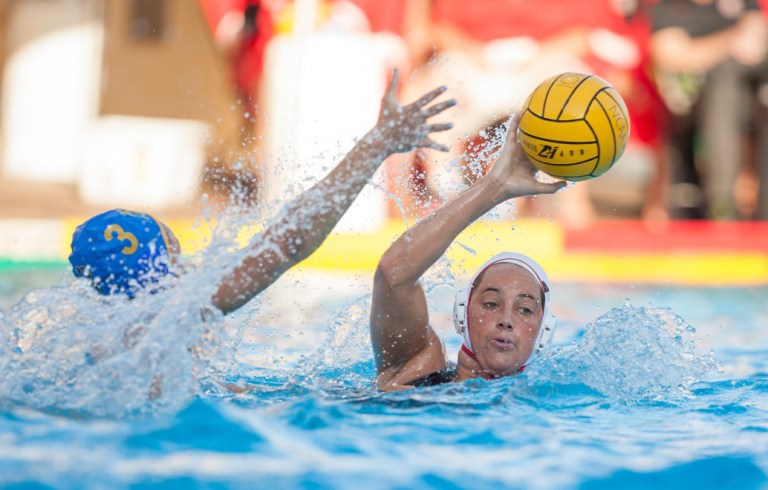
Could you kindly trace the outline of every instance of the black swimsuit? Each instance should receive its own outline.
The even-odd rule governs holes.
[[[454,368],[446,368],[446,369],[438,371],[417,379],[409,383],[410,386],[418,387],[433,386],[453,382],[456,380],[457,374],[457,370]]]

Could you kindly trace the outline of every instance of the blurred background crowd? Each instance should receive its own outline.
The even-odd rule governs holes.
[[[360,222],[369,223],[404,214],[409,218],[419,218],[484,172],[501,126],[539,82],[562,71],[592,72],[611,82],[623,96],[631,114],[631,140],[624,157],[603,177],[574,186],[566,192],[522,204],[517,214],[555,219],[570,227],[584,227],[599,218],[637,218],[653,224],[675,219],[768,220],[768,69],[768,0],[93,0],[91,0],[0,0],[0,182],[0,192],[8,194],[36,183],[66,186],[88,205],[171,208],[193,200],[199,191],[225,194],[235,188],[247,203],[278,199],[322,175],[375,121],[381,94],[393,67],[402,72],[401,99],[407,101],[442,83],[460,104],[444,116],[456,125],[443,139],[453,146],[450,155],[424,151],[385,163],[378,186],[387,197],[361,195]],[[12,214],[12,202],[0,198],[5,214]]]

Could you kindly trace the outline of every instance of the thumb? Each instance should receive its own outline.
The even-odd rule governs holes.
[[[537,181],[536,188],[537,193],[544,194],[552,194],[564,188],[568,185],[567,181],[562,180],[557,182],[549,183],[545,183]]]
[[[507,132],[505,139],[505,143],[511,143],[516,141],[517,135],[517,131],[519,126],[520,114],[521,113],[517,112],[510,117]]]

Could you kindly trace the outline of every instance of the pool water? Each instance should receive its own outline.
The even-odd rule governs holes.
[[[554,285],[553,308],[560,321],[554,345],[522,375],[495,381],[475,381],[387,394],[372,389],[374,370],[367,334],[370,278],[329,274],[289,273],[236,316],[217,320],[215,332],[196,326],[182,299],[194,294],[193,288],[158,295],[131,306],[110,302],[108,315],[59,269],[50,268],[24,287],[55,286],[25,295],[19,288],[4,285],[0,371],[0,486],[40,488],[317,488],[415,489],[448,488],[768,488],[768,305],[768,287],[725,288],[567,283]],[[435,323],[453,358],[461,343],[449,324],[452,288],[427,281]],[[168,311],[135,338],[116,326],[160,304]],[[82,318],[86,303],[94,315],[105,314],[95,326]],[[159,393],[149,394],[159,382]]]

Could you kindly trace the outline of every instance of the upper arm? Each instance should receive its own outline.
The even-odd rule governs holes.
[[[397,369],[426,348],[435,335],[430,326],[425,292],[418,281],[399,281],[392,275],[393,271],[382,261],[376,271],[374,279],[370,324],[371,338],[378,374],[388,369]]]
[[[384,391],[397,391],[413,387],[412,382],[427,375],[446,369],[447,365],[445,355],[444,343],[431,327],[428,331],[426,344],[422,350],[414,354],[401,364],[393,365],[379,370],[377,378],[377,386]]]
[[[666,27],[657,31],[652,35],[650,43],[650,53],[654,62],[659,68],[671,71],[684,72],[702,72],[710,69],[729,57],[733,29],[728,29],[703,36],[693,37],[686,31],[679,27]]]
[[[666,69],[677,69],[680,63],[679,58],[691,41],[690,37],[684,29],[677,27],[667,27],[657,31],[651,36],[649,45],[651,55],[655,63]]]

